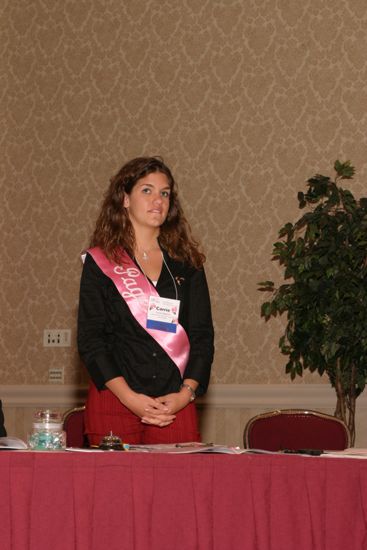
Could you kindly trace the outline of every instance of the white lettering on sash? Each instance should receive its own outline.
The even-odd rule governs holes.
[[[122,275],[120,278],[124,286],[127,290],[122,292],[121,294],[123,298],[130,298],[143,296],[144,294],[143,290],[137,285],[137,281],[135,279],[141,275],[139,270],[137,268],[131,267],[124,269],[123,266],[115,266],[113,270],[117,275]]]

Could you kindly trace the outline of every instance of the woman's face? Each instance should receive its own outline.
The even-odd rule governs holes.
[[[167,216],[170,204],[170,188],[168,179],[166,175],[160,172],[154,172],[138,180],[129,195],[125,193],[124,202],[124,206],[128,211],[129,217],[134,229],[151,227],[152,228],[159,228],[164,222]]]

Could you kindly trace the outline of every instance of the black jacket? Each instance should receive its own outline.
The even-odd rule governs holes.
[[[4,437],[7,435],[6,432],[4,424],[4,417],[2,409],[2,403],[0,399],[0,437]]]
[[[122,375],[133,391],[152,396],[158,396],[179,390],[182,380],[178,368],[162,348],[141,326],[135,319],[111,279],[102,272],[91,256],[87,254],[81,279],[78,324],[78,345],[80,355],[93,381],[99,390],[103,389],[108,380]],[[196,380],[199,384],[197,395],[203,394],[207,390],[214,350],[213,341],[214,335],[208,289],[204,270],[197,270],[182,263],[173,260],[164,252],[165,260],[176,282],[180,303],[179,321],[186,331],[190,342],[190,354],[184,377]],[[164,264],[156,288],[160,297],[175,298],[175,288],[170,274]]]

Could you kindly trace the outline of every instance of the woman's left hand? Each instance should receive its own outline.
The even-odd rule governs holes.
[[[158,402],[165,405],[168,410],[168,414],[174,414],[181,410],[189,404],[191,400],[190,392],[181,390],[180,392],[172,393],[156,398]]]

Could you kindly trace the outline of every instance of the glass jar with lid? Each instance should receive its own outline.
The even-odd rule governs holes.
[[[29,436],[28,441],[29,448],[36,450],[61,450],[66,448],[66,434],[63,429],[62,420],[62,413],[48,409],[42,409],[36,411],[34,415],[32,432]]]

